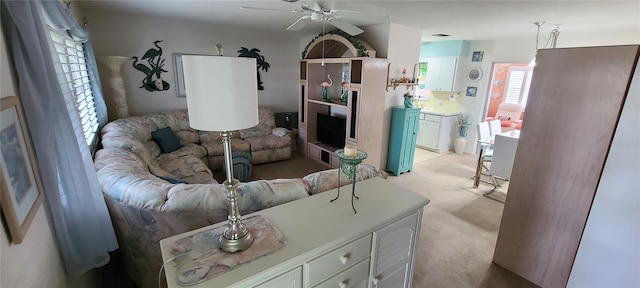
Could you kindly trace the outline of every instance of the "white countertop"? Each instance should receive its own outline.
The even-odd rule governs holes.
[[[421,109],[421,113],[436,115],[441,116],[453,116],[461,114],[458,112],[439,112],[430,110],[423,108]]]

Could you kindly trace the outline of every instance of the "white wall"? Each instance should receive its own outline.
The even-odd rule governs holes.
[[[406,68],[407,72],[406,77],[413,78],[414,66],[418,65],[421,45],[421,30],[411,27],[392,23],[389,25],[388,42],[385,49],[382,45],[382,50],[386,50],[386,57],[391,65],[389,71],[389,77],[398,79],[402,77],[402,70]],[[410,89],[406,86],[399,86],[394,89],[391,86],[386,94],[386,100],[383,127],[383,135],[388,135],[382,141],[382,151],[381,156],[386,164],[390,131],[391,128],[392,108],[398,106],[404,106],[404,99],[403,95],[408,92],[415,95],[415,89]],[[386,165],[381,166],[386,168]]]
[[[637,189],[640,185],[640,135],[637,127],[640,122],[640,64],[638,64],[610,149],[593,202],[568,282],[567,287],[640,287],[640,194]]]
[[[243,30],[209,24],[169,20],[120,13],[87,10],[85,14],[88,19],[92,42],[96,56],[134,56],[141,57],[149,49],[153,47],[152,42],[156,40],[164,40],[160,45],[163,49],[162,57],[166,59],[164,69],[168,71],[160,76],[172,86],[169,90],[150,92],[140,87],[145,74],[133,68],[133,60],[124,64],[121,73],[123,77],[131,115],[138,115],[172,109],[187,109],[186,97],[176,97],[172,53],[201,54],[216,55],[215,44],[223,44],[224,56],[238,56],[237,50],[242,47],[259,49],[261,54],[270,65],[268,72],[259,70],[265,90],[259,92],[259,104],[271,107],[277,112],[284,111],[297,111],[298,78],[300,53],[295,49],[299,43],[299,38],[287,33],[266,33],[255,30]],[[99,62],[103,90],[107,91],[108,68]]]
[[[4,225],[0,225],[1,236],[0,253],[0,287],[68,287],[63,267],[45,212],[44,205],[41,205],[36,214],[21,244],[15,245],[10,242],[9,234]],[[14,82],[13,70],[7,57],[4,33],[0,39],[0,77],[1,81],[0,90],[0,98],[11,96],[17,96],[17,91]]]
[[[406,77],[412,78],[413,68],[419,61],[421,42],[421,30],[394,23],[368,26],[364,28],[365,32],[359,37],[370,44],[376,51],[376,58],[387,58],[390,65],[389,78],[402,78],[401,70],[407,69]],[[386,169],[386,162],[387,156],[392,113],[392,107],[399,106],[403,106],[403,96],[407,91],[415,95],[415,90],[409,90],[404,86],[398,86],[395,90],[390,87],[385,96],[385,110],[382,116],[381,120],[383,124],[383,139],[380,139],[382,148],[381,155],[382,163],[381,168]]]

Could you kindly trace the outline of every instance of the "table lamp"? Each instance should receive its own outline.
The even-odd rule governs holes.
[[[231,148],[230,139],[232,131],[249,128],[258,125],[257,77],[256,58],[208,56],[182,55],[183,71],[190,126],[195,129],[205,131],[220,131],[224,150],[226,175],[227,177],[223,184],[228,191],[227,196],[230,203],[227,227],[220,237],[220,249],[230,253],[245,250],[251,246],[253,237],[242,222],[237,203],[237,195],[236,191],[239,181],[233,177]]]

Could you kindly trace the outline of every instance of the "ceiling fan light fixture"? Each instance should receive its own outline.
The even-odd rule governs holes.
[[[241,6],[240,9],[266,10],[269,11],[289,11],[295,13],[306,13],[302,17],[297,20],[286,29],[290,31],[301,31],[305,26],[311,22],[317,22],[328,23],[337,28],[352,36],[355,36],[364,32],[365,31],[350,23],[347,19],[355,18],[355,20],[362,19],[370,20],[382,19],[383,17],[385,23],[388,22],[388,15],[375,14],[363,12],[344,10],[323,7],[315,1],[302,1],[300,5],[300,9],[291,11],[286,9],[264,8],[259,7]],[[287,2],[298,2],[298,0],[281,0]]]

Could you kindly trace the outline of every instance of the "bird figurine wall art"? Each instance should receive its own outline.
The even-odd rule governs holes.
[[[169,90],[170,84],[161,79],[161,72],[169,72],[163,68],[166,59],[161,58],[163,50],[158,44],[164,40],[157,40],[152,43],[158,49],[152,48],[148,49],[140,59],[137,57],[131,57],[134,59],[133,66],[136,69],[144,73],[145,77],[142,81],[142,86],[139,88],[144,88],[148,91],[158,91]],[[138,63],[139,60],[146,60],[149,66],[142,63]]]

